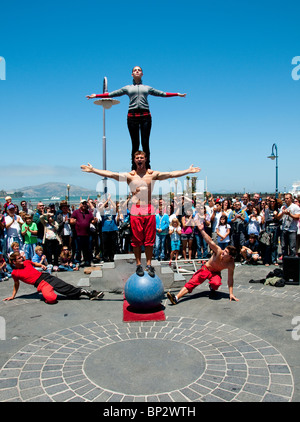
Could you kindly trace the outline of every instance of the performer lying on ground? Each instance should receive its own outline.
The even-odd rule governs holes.
[[[230,301],[234,300],[236,301],[240,300],[233,295],[233,290],[234,278],[233,280],[235,266],[234,259],[236,255],[236,248],[229,245],[223,250],[217,245],[213,241],[209,235],[204,230],[204,226],[202,223],[197,225],[201,234],[213,252],[211,257],[206,264],[201,267],[184,286],[176,296],[173,293],[167,292],[167,296],[173,305],[177,304],[180,298],[189,293],[197,286],[203,283],[207,278],[209,281],[209,285],[211,292],[211,297],[215,296],[217,290],[221,284],[221,271],[228,268],[228,284]]]
[[[62,280],[47,273],[42,273],[33,267],[45,267],[41,264],[35,263],[29,260],[24,260],[23,256],[17,251],[10,255],[10,264],[13,266],[12,277],[14,281],[13,295],[3,300],[14,300],[19,288],[19,281],[22,281],[28,284],[34,285],[37,289],[37,291],[42,293],[46,303],[53,304],[57,302],[57,296],[55,291],[64,295],[71,299],[78,299],[83,295],[87,296],[90,300],[99,299],[104,296],[104,292],[91,291],[73,286],[67,283]]]
[[[81,166],[83,171],[94,173],[100,176],[110,178],[119,181],[127,182],[132,194],[131,203],[130,218],[132,233],[132,237],[131,242],[135,256],[137,267],[136,272],[139,276],[143,276],[144,272],[141,263],[141,246],[145,245],[146,265],[146,270],[150,276],[155,277],[154,269],[151,263],[153,250],[156,234],[155,210],[151,203],[152,192],[154,187],[155,181],[165,180],[171,178],[177,178],[192,173],[200,172],[200,168],[191,166],[187,170],[164,172],[156,171],[147,169],[146,162],[146,154],[142,151],[136,151],[134,159],[137,169],[127,173],[119,173],[106,170],[102,170],[94,169],[91,164]]]
[[[141,142],[142,148],[145,152],[148,159],[148,168],[150,168],[150,152],[149,143],[152,121],[147,97],[150,95],[164,97],[170,97],[174,96],[185,97],[187,94],[164,92],[143,84],[142,81],[143,72],[140,66],[135,66],[132,71],[133,83],[132,85],[128,85],[118,90],[113,91],[109,93],[99,94],[98,95],[94,94],[87,96],[88,99],[93,98],[108,98],[117,97],[125,95],[128,95],[129,99],[129,109],[127,117],[127,124],[132,143],[132,169],[134,169],[134,153],[139,150],[140,140],[139,132],[141,135]]]

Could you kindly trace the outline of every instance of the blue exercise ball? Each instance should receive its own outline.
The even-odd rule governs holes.
[[[146,271],[143,276],[139,276],[135,273],[129,277],[125,285],[124,291],[126,300],[132,307],[142,309],[147,309],[154,308],[159,306],[164,296],[164,287],[162,282],[156,274],[154,277],[149,276]]]

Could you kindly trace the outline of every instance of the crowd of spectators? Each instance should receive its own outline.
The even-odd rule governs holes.
[[[156,239],[152,258],[163,261],[169,261],[169,265],[181,258],[188,261],[193,259],[202,260],[208,259],[211,252],[197,227],[198,223],[204,223],[205,230],[223,250],[230,244],[236,247],[239,252],[235,261],[255,265],[259,263],[266,265],[280,264],[284,256],[300,256],[300,213],[299,198],[295,198],[290,194],[286,194],[280,199],[272,196],[262,199],[259,194],[250,195],[245,193],[242,197],[226,198],[209,195],[204,200],[185,196],[176,197],[169,201],[162,199],[153,199],[152,203],[156,211]],[[19,250],[25,258],[42,263],[44,271],[78,271],[79,267],[89,266],[93,263],[114,261],[115,254],[132,252],[130,241],[131,237],[129,199],[116,202],[108,195],[106,200],[82,199],[77,206],[70,206],[65,200],[58,205],[38,203],[35,209],[28,209],[25,199],[18,205],[13,203],[10,197],[5,198],[6,202],[0,209],[0,279],[7,279],[10,275],[9,255],[14,251]]]

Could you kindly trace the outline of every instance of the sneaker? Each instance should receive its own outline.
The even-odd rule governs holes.
[[[149,276],[154,277],[155,277],[155,270],[153,266],[149,265],[147,265],[145,269],[145,271],[147,271],[149,275]]]
[[[84,289],[81,289],[81,291],[80,295],[84,295],[89,297],[90,300],[101,299],[104,295],[105,294],[101,291],[99,292],[95,290],[92,291]]]
[[[167,296],[170,301],[173,305],[176,305],[178,303],[178,299],[176,297],[173,293],[167,292]]]
[[[136,272],[137,275],[141,277],[144,275],[144,271],[143,270],[142,265],[137,265]]]
[[[89,296],[90,300],[101,299],[104,297],[104,292],[100,291],[93,290],[91,293],[90,298]]]

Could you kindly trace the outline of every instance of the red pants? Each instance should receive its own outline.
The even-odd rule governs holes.
[[[37,288],[37,291],[42,293],[46,303],[51,304],[55,304],[57,301],[57,296],[52,286],[45,281],[43,279],[39,284]]]
[[[197,286],[201,284],[207,279],[209,280],[209,284],[210,286],[213,290],[217,290],[221,285],[221,281],[222,277],[220,272],[212,272],[207,269],[205,265],[200,268],[185,285],[185,286],[189,292],[190,293],[191,293],[193,289]]]
[[[156,234],[156,226],[155,215],[139,216],[141,215],[135,216],[137,215],[131,215],[130,220],[132,232],[132,236],[131,243],[133,247],[143,246],[153,246],[155,242]]]

